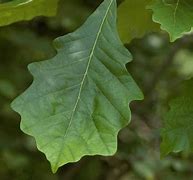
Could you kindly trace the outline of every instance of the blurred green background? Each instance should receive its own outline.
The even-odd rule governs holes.
[[[65,34],[74,30],[81,25],[84,21],[94,10],[101,1],[85,0],[60,0],[60,2],[57,16],[49,18],[39,17],[27,22],[16,23],[5,27],[0,27],[0,180],[144,180],[193,180],[193,156],[187,153],[174,154],[160,160],[159,153],[159,148],[160,138],[159,129],[161,125],[163,114],[168,110],[168,101],[177,94],[182,81],[193,76],[193,35],[186,36],[172,44],[170,43],[167,35],[163,33],[157,34],[149,34],[141,39],[135,39],[129,44],[124,45],[129,49],[133,55],[133,61],[126,66],[144,93],[145,97],[145,101],[134,102],[131,104],[132,112],[132,121],[130,125],[122,130],[119,134],[119,140],[118,151],[114,157],[103,157],[99,156],[91,157],[84,157],[81,161],[63,166],[56,174],[52,174],[49,163],[41,152],[37,151],[33,138],[22,133],[19,128],[20,118],[16,113],[11,110],[10,105],[11,101],[28,87],[32,81],[32,77],[27,70],[27,65],[32,62],[48,59],[56,54],[52,46],[52,41],[57,37]]]

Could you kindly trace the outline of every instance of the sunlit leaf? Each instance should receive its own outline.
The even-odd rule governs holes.
[[[40,15],[47,16],[52,16],[56,14],[58,0],[14,0],[9,2],[0,4],[0,26],[8,25],[15,22],[23,20],[29,20],[35,17],[36,16],[42,16]]]

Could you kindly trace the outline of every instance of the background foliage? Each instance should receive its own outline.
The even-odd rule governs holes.
[[[171,155],[161,160],[159,156],[159,147],[160,135],[159,130],[164,115],[168,109],[168,101],[179,93],[182,81],[193,76],[193,40],[192,35],[186,36],[182,39],[178,40],[174,43],[169,43],[169,37],[163,33],[151,33],[145,36],[141,39],[134,40],[125,46],[133,53],[134,61],[128,64],[127,68],[145,94],[145,100],[142,102],[136,102],[132,103],[132,120],[130,125],[122,130],[119,135],[119,145],[118,151],[114,157],[85,157],[78,163],[66,165],[59,170],[57,174],[53,175],[50,170],[50,165],[43,155],[37,150],[33,139],[23,134],[19,129],[20,117],[10,109],[10,101],[32,83],[32,77],[28,72],[26,67],[29,62],[43,60],[53,57],[56,53],[52,47],[52,41],[57,37],[72,31],[79,27],[97,6],[102,1],[82,0],[66,0],[60,2],[59,11],[56,17],[49,18],[41,17],[36,18],[28,22],[22,22],[0,28],[0,179],[6,180],[11,179],[21,180],[35,179],[39,180],[43,179],[58,180],[62,179],[77,180],[85,179],[94,180],[120,180],[131,179],[137,180],[145,179],[149,180],[154,179],[192,179],[193,175],[192,162],[193,158],[188,151],[175,155]]]

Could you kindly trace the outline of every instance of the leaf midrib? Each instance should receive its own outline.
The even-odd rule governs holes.
[[[176,16],[179,5],[180,1],[181,0],[177,0],[176,5],[175,7],[173,16],[174,20],[174,28],[176,25]]]
[[[65,138],[72,123],[73,118],[79,102],[82,91],[86,76],[87,76],[91,61],[92,61],[95,49],[99,38],[102,31],[102,29],[108,14],[110,10],[110,8],[114,0],[111,0],[111,1],[107,9],[104,17],[99,28],[99,31],[98,32],[92,48],[89,58],[86,68],[84,75],[82,79],[80,87],[76,101],[70,117],[70,122],[69,120],[68,127],[67,126],[66,131],[63,137],[63,141],[62,141],[63,143]],[[60,150],[56,163],[58,163],[59,158],[60,159],[62,148],[63,150],[64,142],[63,144]],[[57,165],[59,164],[55,165],[55,167],[59,166]]]
[[[103,27],[104,23],[106,19],[111,6],[113,1],[115,0],[111,0],[111,1],[108,7],[104,17],[101,24],[99,28],[99,30],[97,34],[96,38],[94,42],[93,47],[90,54],[86,69],[82,80],[80,84],[81,84],[80,87],[77,98],[76,102],[74,107],[70,118],[70,122],[69,125],[70,126],[71,123],[75,112],[79,102],[81,94],[85,80],[86,76],[87,76],[91,61],[92,61],[95,49],[99,38]],[[67,128],[66,132],[67,131],[69,127]],[[67,132],[66,133],[67,135]]]

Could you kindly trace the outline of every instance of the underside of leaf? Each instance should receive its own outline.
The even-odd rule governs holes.
[[[58,54],[53,58],[49,60],[30,64],[29,69],[34,78],[32,85],[12,103],[12,108],[21,115],[21,129],[28,134],[35,137],[38,149],[44,153],[51,164],[53,172],[56,172],[59,167],[67,163],[78,161],[82,156],[89,155],[112,155],[116,152],[117,146],[117,135],[120,129],[127,125],[130,120],[131,114],[129,108],[129,103],[133,100],[140,100],[144,97],[125,67],[126,62],[131,61],[131,56],[127,49],[123,46],[119,38],[116,27],[116,0],[105,0],[78,30],[55,40],[54,44]]]

